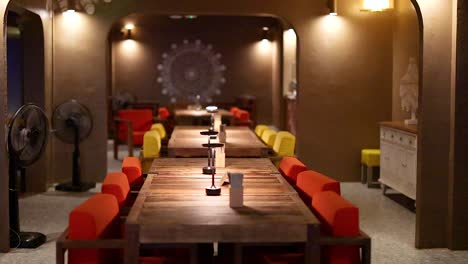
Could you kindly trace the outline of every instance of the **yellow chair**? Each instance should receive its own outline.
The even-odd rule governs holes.
[[[368,187],[380,187],[380,183],[379,182],[374,180],[375,177],[373,171],[380,168],[380,149],[363,149],[361,152],[361,181],[364,185],[366,182]]]
[[[164,140],[167,136],[166,130],[165,129],[163,125],[164,124],[158,123],[152,125],[150,130],[155,131],[157,131],[159,133],[161,140]]]
[[[267,131],[265,130],[269,129],[267,125],[264,125],[260,124],[256,126],[255,129],[255,134],[259,137],[261,138],[264,131]]]
[[[160,156],[161,144],[161,138],[159,132],[154,130],[150,130],[152,131],[149,131],[144,134],[142,150],[141,155],[141,160],[143,173],[148,173],[149,170],[154,159],[159,157]]]
[[[277,133],[275,141],[273,146],[273,150],[277,156],[283,157],[286,156],[294,156],[295,154],[295,147],[296,137],[292,134],[289,132],[285,131],[281,131]]]
[[[264,143],[271,148],[272,148],[276,138],[277,134],[277,132],[273,130],[269,129],[267,129],[262,133],[262,137],[261,138]]]

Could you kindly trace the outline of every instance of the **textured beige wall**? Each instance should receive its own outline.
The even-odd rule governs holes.
[[[419,61],[419,48],[420,42],[419,27],[419,23],[416,11],[410,0],[396,0],[395,3],[393,30],[393,95],[392,120],[397,121],[402,121],[410,118],[411,114],[402,110],[401,106],[400,89],[400,80],[405,74],[407,70],[410,58],[415,58],[418,63]],[[418,65],[419,68],[422,65]]]

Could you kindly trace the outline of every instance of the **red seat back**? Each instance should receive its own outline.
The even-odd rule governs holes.
[[[310,206],[313,199],[315,195],[321,192],[328,191],[333,191],[339,195],[340,195],[340,183],[337,181],[324,175],[312,170],[301,172],[297,175],[297,180],[296,184],[298,193],[303,200],[306,205]]]
[[[332,236],[344,236],[351,237],[359,235],[359,209],[336,193],[332,191],[324,191],[316,194],[312,202],[312,209],[316,216],[320,219],[323,233]],[[323,250],[324,263],[337,264],[356,264],[360,263],[360,259],[359,248],[354,246],[331,246]]]
[[[102,193],[114,195],[116,198],[119,206],[123,206],[127,199],[128,195],[130,191],[130,186],[127,177],[124,173],[120,172],[114,172],[108,174],[105,178],[102,185]]]
[[[129,109],[127,110],[122,110],[118,111],[118,118],[124,120],[129,120],[132,125],[133,132],[144,132],[150,130],[153,122],[153,114],[151,109]],[[122,141],[126,141],[128,137],[128,132],[126,123],[120,122],[118,128],[118,138]],[[133,140],[136,144],[140,143],[134,141],[138,141],[140,140]]]
[[[249,121],[250,119],[250,113],[248,111],[244,110],[238,110],[234,115],[238,120],[243,121]]]
[[[161,119],[168,119],[170,116],[170,114],[169,110],[165,107],[160,107],[158,110],[158,114]]]
[[[291,185],[295,186],[297,181],[297,177],[298,173],[302,172],[307,170],[307,168],[301,161],[296,158],[292,157],[284,157],[281,161],[280,163],[279,170],[281,173],[285,178]]]
[[[236,107],[232,107],[231,106],[230,111],[233,116],[235,116],[238,111],[241,110],[240,108]]]
[[[72,211],[69,216],[68,235],[68,239],[73,240],[94,240],[104,238],[119,237],[120,233],[119,226],[114,222],[119,212],[119,207],[115,196],[108,194],[96,194]],[[118,260],[122,257],[114,250],[90,249],[70,249],[68,255],[68,264],[84,264],[119,263]]]
[[[122,172],[126,175],[128,179],[129,185],[133,186],[134,185],[140,185],[140,187],[143,183],[142,170],[142,165],[140,160],[136,157],[127,157],[123,159],[122,168]]]

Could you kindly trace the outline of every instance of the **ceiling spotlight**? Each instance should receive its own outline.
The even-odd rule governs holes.
[[[262,28],[264,31],[268,31],[269,29],[269,27],[264,27]]]
[[[135,27],[135,25],[131,23],[127,24],[126,23],[125,28],[126,30],[130,30],[130,31],[134,29]]]
[[[181,19],[184,17],[181,15],[173,15],[169,16],[171,19]]]
[[[191,19],[195,19],[198,17],[195,15],[186,15],[185,18],[188,19],[193,20]]]

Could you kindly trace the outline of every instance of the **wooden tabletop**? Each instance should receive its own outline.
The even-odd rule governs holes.
[[[201,168],[205,163],[206,159],[162,158],[154,161],[149,174],[127,219],[126,226],[126,236],[135,243],[146,243],[177,244],[223,242],[230,243],[274,243],[305,242],[309,247],[310,254],[318,253],[319,222],[298,196],[294,189],[285,181],[268,159],[227,159],[225,168],[218,168],[217,183],[218,187],[223,174],[229,171],[244,172],[244,206],[240,208],[230,208],[229,203],[229,185],[222,185],[221,190],[221,196],[205,196],[205,188],[212,184],[209,176],[201,174]],[[319,263],[317,258],[307,257],[308,263]],[[137,252],[138,247],[134,246],[133,251]],[[129,243],[130,248],[134,243]]]
[[[200,132],[208,129],[208,127],[196,126],[176,126],[172,134],[168,144],[169,157],[203,157],[207,156],[207,149],[201,146],[202,144],[207,143],[208,137],[200,135]],[[227,141],[225,145],[225,152],[227,157],[266,157],[268,153],[268,148],[255,134],[252,130],[247,127],[234,126],[232,127],[227,127],[226,134]]]
[[[207,117],[212,115],[209,113],[204,109],[200,110],[180,109],[176,109],[174,112],[175,116],[178,117],[186,116],[189,117]],[[218,111],[217,113],[223,116],[231,117],[232,115],[233,114],[229,111],[222,109],[218,109]]]

